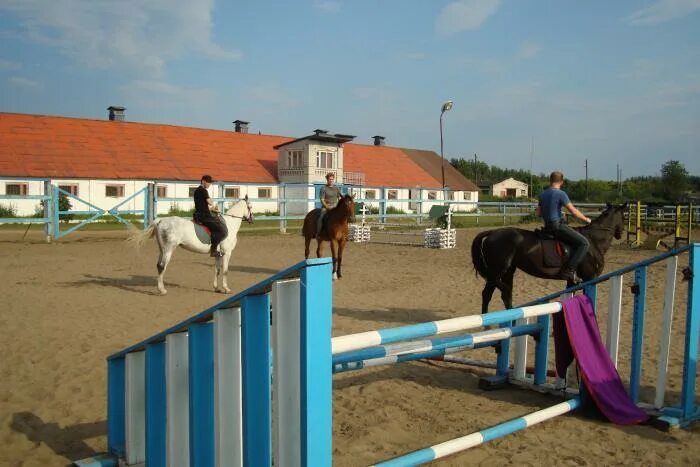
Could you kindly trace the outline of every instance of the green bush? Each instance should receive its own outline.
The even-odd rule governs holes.
[[[12,218],[17,217],[17,210],[15,205],[11,204],[10,204],[6,206],[4,205],[0,205],[0,218]]]
[[[68,197],[65,193],[59,192],[59,199],[58,201],[59,211],[71,211],[72,206]],[[70,214],[60,214],[60,220],[64,222],[68,222],[74,218],[74,215]]]

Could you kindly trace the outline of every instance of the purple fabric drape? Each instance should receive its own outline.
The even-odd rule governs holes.
[[[602,341],[592,305],[589,298],[584,295],[577,295],[569,299],[562,301],[563,311],[554,315],[555,358],[557,374],[561,377],[565,377],[567,368],[576,357],[587,390],[599,410],[611,421],[617,424],[626,425],[641,423],[648,419],[648,415],[631,401]]]

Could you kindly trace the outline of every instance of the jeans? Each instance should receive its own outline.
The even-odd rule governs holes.
[[[324,207],[323,206],[320,210],[317,220],[317,228],[316,237],[318,238],[320,235],[323,226],[323,222],[328,210]]]
[[[204,216],[195,214],[195,219],[210,229],[211,233],[211,252],[215,251],[222,240],[225,239],[228,233],[226,226],[219,217],[213,216]]]
[[[559,222],[548,222],[545,228],[556,232],[556,238],[565,243],[571,247],[571,255],[566,268],[576,272],[578,267],[585,257],[590,248],[590,242],[586,237],[566,224]]]

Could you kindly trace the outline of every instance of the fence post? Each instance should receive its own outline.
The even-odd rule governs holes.
[[[53,206],[53,238],[57,240],[60,236],[60,224],[59,226],[60,218],[59,195],[58,186],[51,186],[52,199],[49,200]]]
[[[287,200],[287,188],[285,183],[281,183],[279,187],[278,200],[278,204],[280,215],[280,233],[286,233],[287,229]]]
[[[144,205],[143,224],[144,230],[148,229],[154,222],[155,218],[153,211],[154,205],[154,193],[155,191],[153,182],[148,182],[144,194]]]
[[[53,209],[54,206],[53,201],[53,188],[49,180],[44,181],[43,192],[44,196],[49,196],[42,201],[43,208],[44,228],[45,238],[47,243],[51,242],[54,235],[54,229],[53,218],[54,214]]]
[[[330,467],[332,463],[332,358],[331,342],[332,302],[332,263],[327,263],[305,267],[301,272],[301,310],[300,318],[301,330],[300,334],[301,366],[301,462],[302,466]]]
[[[379,215],[380,223],[386,223],[386,211],[387,205],[386,207],[387,202],[386,195],[386,189],[384,188],[380,188],[380,192],[381,198],[379,204]]]
[[[689,282],[688,291],[685,342],[683,375],[681,397],[681,411],[682,422],[689,422],[693,416],[697,416],[695,402],[697,368],[698,342],[700,335],[700,244],[693,244],[690,250],[689,265],[691,277]]]
[[[418,200],[416,203],[417,210],[418,216],[417,220],[419,225],[422,224],[423,216],[423,189],[419,187],[418,192]]]
[[[501,208],[503,215],[503,225],[506,225],[506,206],[504,203],[501,207]]]
[[[635,283],[632,288],[634,295],[632,348],[630,384],[629,391],[630,397],[636,404],[639,400],[639,395],[641,374],[644,330],[644,317],[646,305],[646,288],[647,266],[641,266],[635,270]]]

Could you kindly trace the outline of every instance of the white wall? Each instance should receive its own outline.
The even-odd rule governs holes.
[[[52,185],[78,185],[78,197],[102,209],[109,209],[145,187],[149,181],[141,180],[104,180],[52,179]],[[388,197],[389,191],[395,190],[397,201],[387,201],[387,207],[392,207],[407,213],[414,213],[419,210],[423,213],[428,213],[433,205],[443,205],[443,194],[442,190],[371,187],[353,187],[352,191],[361,199],[366,198],[367,191],[374,191],[376,199]],[[277,199],[280,194],[280,185],[247,185],[231,183],[224,185],[224,189],[238,187],[240,199],[248,195],[255,213],[274,212],[279,211]],[[172,207],[182,210],[191,210],[195,206],[189,195],[189,188],[198,186],[199,182],[192,181],[187,183],[158,183],[157,186],[165,186],[167,190],[166,199],[157,201],[157,215],[166,216]],[[475,209],[478,198],[478,192],[454,192],[453,211],[471,211]],[[0,200],[0,205],[12,205],[16,207],[18,215],[32,215],[39,204],[39,200]],[[286,185],[286,198],[305,198],[311,200],[315,198],[315,190],[313,186],[302,186]],[[0,179],[0,194],[5,194],[5,184],[10,183],[28,183],[28,195],[43,195],[43,182]],[[287,214],[292,215],[302,215],[314,208],[315,201],[287,203]],[[144,205],[144,195],[139,195],[121,206],[119,210],[142,210]],[[115,198],[106,196],[106,185],[124,185],[124,196]],[[75,211],[86,211],[91,209],[88,205],[70,197],[71,209]],[[258,188],[271,188],[271,202],[258,198]],[[218,184],[213,184],[209,190],[213,198],[223,197],[224,193]],[[379,208],[379,200],[366,200],[368,206]],[[422,203],[406,201],[409,199],[422,199]],[[228,208],[233,202],[225,202],[224,209]],[[434,193],[435,199],[429,199],[430,193]],[[181,198],[178,200],[168,200],[168,198]]]
[[[512,179],[508,179],[493,185],[492,190],[492,195],[494,196],[503,197],[507,196],[505,192],[509,189],[516,189],[516,197],[522,197],[527,196],[528,192],[528,185],[522,182]]]

